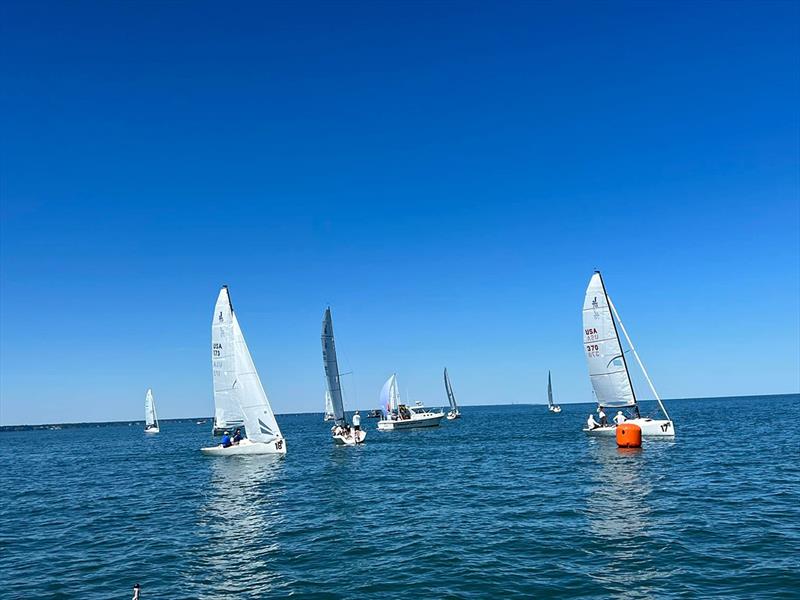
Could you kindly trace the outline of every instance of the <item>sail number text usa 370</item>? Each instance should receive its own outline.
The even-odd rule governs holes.
[[[213,356],[217,357],[221,356],[222,344],[220,343],[213,343],[212,346],[212,352]]]
[[[600,355],[599,352],[599,345],[597,344],[588,344],[587,343],[586,348],[588,355],[593,357],[597,357]]]

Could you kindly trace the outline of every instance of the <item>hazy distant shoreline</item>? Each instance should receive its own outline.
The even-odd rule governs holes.
[[[53,423],[6,425],[0,426],[0,432],[35,430],[61,429],[68,428],[121,426],[128,425],[132,426],[145,423],[143,419],[136,420],[126,420],[91,422]],[[732,399],[761,398],[772,399],[792,397],[800,398],[800,392],[790,393],[758,395],[705,397],[691,398],[667,398],[663,399],[666,403],[688,400],[709,400]],[[211,421],[212,416],[190,417],[166,419],[160,419],[160,423],[179,423],[184,422]],[[508,403],[484,405],[462,405],[466,407],[482,407],[491,406],[495,407],[528,405],[533,406],[546,406],[546,402],[520,402],[516,403]],[[302,411],[304,412],[275,413],[279,416],[314,414],[323,414],[323,411]],[[594,405],[594,402],[560,402],[562,406]],[[640,400],[640,403],[656,402],[654,400]],[[358,408],[362,411],[371,409]]]

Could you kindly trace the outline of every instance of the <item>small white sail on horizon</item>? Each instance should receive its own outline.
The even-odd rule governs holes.
[[[215,375],[215,398],[218,390],[217,385],[219,381],[227,387],[219,388],[226,400],[232,398],[241,414],[247,437],[237,445],[224,448],[220,446],[202,449],[203,453],[220,455],[235,454],[285,454],[286,445],[249,351],[236,315],[233,310],[227,286],[223,286],[219,294],[215,309],[213,330],[217,331],[217,341],[212,342],[212,361],[216,374],[217,362],[213,359],[225,357],[223,365],[227,370],[223,371],[219,380]]]
[[[596,271],[591,278],[586,291],[583,309],[584,346],[591,383],[599,408],[633,408],[636,418],[627,420],[640,426],[644,435],[673,436],[675,432],[673,424],[641,361],[607,292],[600,272]],[[631,351],[634,355],[666,419],[658,420],[640,417],[637,401],[626,359],[616,327],[617,321],[623,331]],[[610,426],[584,429],[588,432],[612,436],[615,428]]]
[[[325,394],[325,408],[323,420],[328,421],[333,420],[334,418],[332,399],[330,391],[326,389]]]
[[[385,418],[388,419],[393,413],[397,411],[399,404],[399,393],[396,374],[394,372],[386,381],[380,393],[380,401],[382,406],[385,410]]]
[[[452,387],[448,374],[447,367],[444,370],[444,381],[446,392],[450,406],[450,410],[445,417],[449,420],[460,418],[460,413]]]
[[[145,432],[154,434],[160,432],[159,424],[158,422],[154,398],[152,393],[152,389],[148,388],[145,399]]]
[[[550,412],[557,413],[561,413],[561,407],[553,403],[553,398],[551,376],[550,370],[548,372],[548,385],[547,389],[548,399],[548,408]]]

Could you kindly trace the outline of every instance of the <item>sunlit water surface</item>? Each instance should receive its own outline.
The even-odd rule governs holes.
[[[277,418],[289,444],[287,457],[204,458],[197,449],[209,442],[209,424],[163,422],[161,435],[146,436],[138,424],[0,434],[0,598],[129,598],[133,582],[142,583],[142,598],[443,598],[570,597],[663,598],[667,597],[800,598],[800,434],[791,424],[800,423],[800,395],[779,397],[673,401],[669,406],[679,434],[674,441],[647,441],[641,450],[619,450],[612,439],[591,439],[581,432],[590,405],[564,405],[561,415],[549,414],[543,406],[513,405],[463,408],[463,419],[428,430],[381,432],[366,418],[367,444],[356,448],[334,447],[320,415],[288,415]]]

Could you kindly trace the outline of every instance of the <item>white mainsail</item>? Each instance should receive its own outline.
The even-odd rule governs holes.
[[[340,381],[340,376],[334,338],[331,311],[329,306],[325,312],[322,325],[322,332],[321,337],[324,368],[326,377],[327,387],[332,405],[332,413],[337,425],[346,425]]]
[[[595,271],[587,288],[583,310],[584,345],[591,382],[599,405],[605,407],[622,407],[636,405],[636,400],[627,365],[611,310],[607,294],[600,273]]]
[[[146,393],[145,402],[145,429],[155,428],[158,429],[158,423],[153,395],[151,389],[148,389]]]
[[[458,412],[458,408],[455,397],[450,380],[448,374],[446,367],[444,370],[444,379],[446,391],[450,405],[452,411]]]
[[[227,286],[223,286],[218,296],[214,311],[214,316],[212,322],[212,365],[215,409],[214,426],[220,429],[243,424],[244,418],[233,388],[236,377],[233,328],[233,311]]]
[[[398,409],[398,404],[399,394],[396,377],[396,374],[392,374],[388,380],[385,383],[381,391],[380,396],[381,405],[386,409],[387,416]]]

